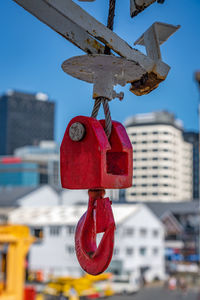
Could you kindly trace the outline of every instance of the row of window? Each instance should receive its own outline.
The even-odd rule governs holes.
[[[62,227],[60,226],[50,226],[49,228],[49,232],[51,236],[59,236],[61,232]],[[40,228],[32,228],[32,233],[36,238],[41,239],[42,239],[44,234],[43,232],[43,228],[42,227]],[[123,234],[127,236],[133,236],[135,232],[135,229],[131,227],[125,227],[123,230]],[[66,226],[67,232],[67,233],[72,234],[74,234],[75,228],[75,226]],[[148,232],[146,228],[140,228],[139,231],[140,235],[144,237],[145,236],[149,233]],[[159,235],[159,231],[157,229],[153,229],[151,233],[153,237],[157,237]]]
[[[153,144],[158,143],[172,143],[170,144],[174,143],[172,141],[164,140],[152,140],[146,141],[148,140],[143,140],[141,141],[132,141],[132,144],[140,144],[138,143],[144,144],[155,143]]]
[[[154,183],[150,184],[134,184],[131,186],[136,187],[175,187],[175,185],[169,184],[163,183],[165,184],[157,183]]]
[[[56,236],[60,235],[61,231],[61,226],[50,226],[49,228],[49,232],[51,236]],[[66,229],[66,233],[71,235],[75,233],[75,226],[71,225],[65,227]]]
[[[176,179],[176,177],[167,175],[163,175],[159,174],[160,175],[154,174],[150,175],[150,174],[146,175],[133,175],[134,180],[135,179],[140,178],[159,178],[157,177],[162,178],[171,178]]]
[[[127,247],[125,250],[125,252],[127,256],[131,256],[134,255],[135,251],[135,249],[131,247]],[[69,254],[74,254],[75,252],[75,247],[71,245],[67,246],[66,247],[66,252]],[[148,255],[147,254],[147,248],[145,247],[140,247],[138,250],[139,254],[142,256]],[[157,247],[153,247],[155,248],[152,248],[152,254],[154,255],[158,255],[159,253],[159,249]],[[116,256],[120,254],[120,252],[119,248],[115,248],[113,254]]]
[[[130,194],[132,196],[151,196],[149,195],[156,196],[170,196],[168,195],[172,196],[172,193],[166,193],[168,192],[162,193],[155,192],[149,193],[145,193],[147,192],[138,193],[140,192],[136,193],[135,192]]]
[[[170,132],[164,131],[158,131],[160,132],[156,131],[152,131],[154,132],[143,132],[131,133],[132,136],[143,135],[147,135],[151,134],[156,135],[160,134],[169,135],[174,135]]]
[[[148,157],[150,158],[144,157],[140,157],[142,158],[134,158],[133,161],[152,161],[165,160],[169,160],[173,161],[173,159],[165,157]]]
[[[140,228],[139,231],[139,233],[141,237],[145,237],[149,234],[150,234],[154,237],[158,237],[159,235],[159,231],[157,229],[153,229],[151,232],[149,231],[145,228]],[[135,229],[132,227],[125,227],[123,230],[123,235],[126,236],[133,236],[135,232]]]
[[[133,256],[136,251],[135,250],[135,249],[131,247],[127,247],[125,250],[127,256]],[[147,248],[145,247],[140,247],[138,250],[139,255],[143,256],[147,255]],[[158,255],[159,253],[159,249],[157,247],[153,247],[155,248],[151,249],[153,255]],[[120,254],[120,252],[119,248],[115,248],[114,251],[114,255],[116,256]]]
[[[167,152],[174,152],[175,155],[176,153],[176,151],[174,151],[167,149],[162,149],[154,148],[152,149],[133,149],[133,152],[136,153],[137,151],[137,153],[141,152],[145,153],[150,152],[162,152],[160,151]]]
[[[136,167],[136,166],[132,168],[135,170],[140,170],[155,169],[174,169],[174,168],[167,166],[146,166]]]

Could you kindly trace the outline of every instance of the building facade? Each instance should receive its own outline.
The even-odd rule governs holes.
[[[37,165],[37,171],[39,178],[39,184],[47,184],[58,187],[61,187],[60,176],[60,148],[58,144],[56,142],[52,141],[41,141],[38,145],[34,146],[26,146],[19,148],[14,151],[14,153],[16,157],[20,157],[23,162],[29,163],[33,163]]]
[[[31,271],[42,270],[46,279],[51,275],[58,276],[64,275],[79,276],[84,274],[76,258],[74,240],[75,228],[79,219],[83,215],[87,208],[85,205],[70,205],[68,206],[40,207],[23,207],[12,210],[9,214],[9,223],[28,225],[31,229],[32,233],[37,239],[36,243],[31,246],[29,257],[29,267]],[[117,205],[113,206],[113,211],[117,229],[115,236],[115,247],[113,259],[108,270],[118,275],[132,275],[135,273],[144,275],[147,281],[151,281],[155,279],[164,279],[165,274],[164,259],[164,229],[162,224],[159,220],[145,205],[139,204],[130,204],[126,205]]]
[[[39,93],[37,94],[32,94],[22,93],[14,91],[10,91],[0,97],[0,155],[8,155],[13,154],[14,150],[25,145],[32,145],[37,144],[42,140],[54,140],[54,109],[55,105],[54,102],[48,101],[47,95]]]
[[[22,187],[31,186],[38,186],[39,184],[39,175],[37,172],[37,165],[34,163],[29,163],[23,162],[19,159],[11,158],[7,160],[4,158],[5,159],[0,159],[0,186],[24,186]]]
[[[192,199],[193,185],[192,181],[193,177],[192,172],[192,145],[184,140],[182,125],[180,121],[175,119],[173,114],[164,111],[138,115],[131,118],[127,119],[126,124],[127,131],[133,146],[133,186],[126,190],[126,201],[182,201]]]
[[[193,145],[193,199],[199,199],[199,134],[196,132],[184,132],[184,138],[185,140]]]

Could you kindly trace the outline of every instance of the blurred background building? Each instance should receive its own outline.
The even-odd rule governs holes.
[[[129,136],[133,146],[133,187],[126,190],[126,201],[179,201],[190,200],[193,196],[193,150],[192,145],[184,140],[182,121],[175,119],[174,114],[164,111],[146,114],[136,115],[126,120],[125,125]]]
[[[113,206],[117,228],[114,255],[109,270],[120,276],[124,274],[130,276],[134,272],[148,281],[156,279],[164,279],[165,269],[169,272],[188,266],[194,270],[200,260],[198,187],[199,161],[199,148],[198,133],[184,131],[182,122],[176,119],[172,113],[162,111],[130,117],[124,122],[133,147],[133,186],[126,190],[108,190],[107,194],[115,204]],[[87,208],[88,195],[86,190],[73,191],[60,188],[60,163],[59,152],[60,146],[53,140],[54,122],[54,104],[43,94],[34,95],[25,93],[10,92],[0,97],[0,124],[2,129],[0,136],[0,224],[8,222],[27,225],[31,230],[37,241],[31,248],[29,255],[29,268],[34,271],[41,270],[45,274],[63,275],[70,274],[80,274],[81,270],[75,256],[73,239],[75,227],[78,220]]]
[[[36,243],[32,246],[29,255],[29,263],[31,270],[42,270],[46,279],[51,275],[58,276],[63,275],[80,276],[83,272],[79,265],[75,255],[74,238],[75,228],[78,221],[87,209],[86,205],[80,205],[76,205],[45,207],[40,206],[38,207],[23,206],[14,210],[9,213],[9,222],[16,224],[27,224],[31,229],[32,233],[37,239]],[[114,256],[109,269],[113,274],[120,275],[124,274],[129,275],[135,273],[139,274],[146,273],[146,280],[150,282],[156,279],[162,280],[165,276],[164,253],[164,228],[162,222],[145,205],[139,204],[132,204],[130,205],[125,204],[112,206],[118,233],[116,235]]]
[[[32,94],[13,91],[9,91],[0,97],[0,155],[8,155],[13,154],[15,149],[27,145],[36,145],[42,140],[54,140],[54,115],[55,103],[49,100],[47,95],[42,93]]]
[[[186,141],[192,144],[193,150],[193,188],[193,199],[199,199],[199,136],[198,132],[185,132],[183,133],[184,137],[185,141]]]

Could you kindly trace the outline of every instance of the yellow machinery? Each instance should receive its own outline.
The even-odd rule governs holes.
[[[4,225],[0,227],[0,249],[6,249],[6,253],[1,254],[1,271],[3,275],[1,279],[0,300],[24,300],[24,290],[25,268],[25,259],[30,246],[34,242],[34,238],[30,235],[30,231],[28,227],[24,226],[16,225]]]
[[[109,279],[113,276],[109,273],[105,273],[100,275],[94,276],[86,274],[82,277],[78,278],[68,277],[60,277],[56,278],[49,283],[47,285],[44,291],[45,294],[55,295],[55,296],[60,294],[61,292],[65,296],[70,298],[70,292],[73,288],[76,292],[78,297],[83,296],[92,296],[96,295],[97,297],[102,296],[104,297],[113,295],[113,291],[109,283]],[[100,288],[98,288],[97,283],[98,282],[105,282],[104,286]]]

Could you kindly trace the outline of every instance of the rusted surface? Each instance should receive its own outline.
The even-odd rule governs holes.
[[[147,73],[139,80],[133,81],[131,84],[130,91],[136,95],[139,96],[145,95],[149,93],[158,87],[158,86],[163,80],[163,79],[158,78],[156,74],[152,72],[151,73]]]
[[[52,29],[66,39],[85,52],[89,54],[93,53],[95,54],[104,53],[104,49],[105,47],[91,36],[84,30],[79,26],[65,16],[51,4],[44,0],[13,0],[18,4]]]

